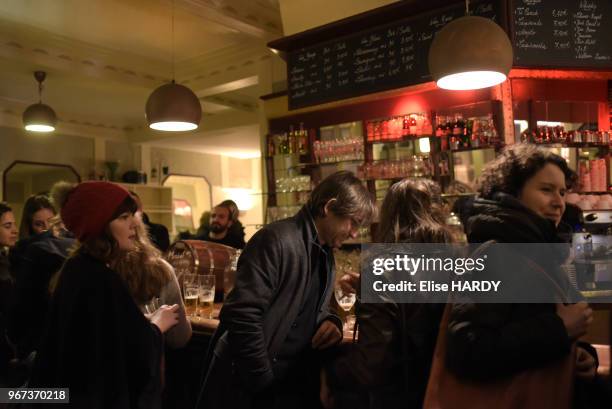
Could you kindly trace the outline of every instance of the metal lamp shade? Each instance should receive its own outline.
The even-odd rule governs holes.
[[[196,95],[188,88],[182,85],[173,82],[161,86],[154,90],[147,100],[146,107],[146,117],[150,128],[157,130],[168,131],[186,131],[196,129],[200,122],[202,114],[201,104]]]
[[[47,105],[41,103],[37,103],[29,106],[24,112],[22,117],[24,126],[27,131],[40,132],[54,132],[57,121],[56,115],[52,108]]]
[[[489,87],[504,82],[512,66],[513,56],[511,43],[503,29],[490,19],[474,16],[466,16],[452,21],[441,29],[436,35],[430,47],[428,60],[430,73],[440,88],[454,90],[465,90]]]

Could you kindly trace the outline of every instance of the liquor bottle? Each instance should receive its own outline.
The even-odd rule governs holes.
[[[413,136],[416,136],[417,134],[417,123],[416,119],[414,115],[410,115],[409,118],[409,134]]]
[[[436,122],[437,126],[436,127],[435,136],[439,139],[440,143],[440,150],[444,151],[449,149],[448,148],[448,139],[446,135],[444,127],[446,125],[442,122],[442,118],[439,116],[436,117]]]
[[[455,116],[455,120],[453,124],[452,131],[452,135],[456,138],[460,138],[463,134],[463,128],[464,128],[462,115],[458,114],[456,115]]]
[[[299,126],[298,137],[299,149],[299,153],[302,154],[307,154],[308,152],[308,136],[307,132],[304,127],[304,124],[301,122]]]
[[[480,147],[478,141],[474,141],[473,138],[474,134],[473,133],[473,120],[469,119],[468,119],[464,122],[463,143],[464,148],[476,147]],[[471,143],[475,142],[474,143],[479,146],[475,146]]]
[[[408,136],[409,134],[409,118],[407,115],[403,117],[402,136],[403,137]]]
[[[448,141],[449,141],[452,136],[453,132],[453,125],[451,121],[451,117],[447,116],[445,119],[445,128],[444,126],[445,136]]]
[[[280,147],[280,153],[283,154],[288,154],[289,152],[289,142],[287,133],[283,133],[282,135]]]
[[[293,125],[290,125],[289,130],[287,144],[287,152],[285,153],[292,154],[295,152],[294,146],[295,148],[295,134],[294,130]]]

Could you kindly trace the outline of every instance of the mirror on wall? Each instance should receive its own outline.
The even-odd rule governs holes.
[[[7,202],[13,209],[15,214],[16,220],[21,220],[21,213],[25,202],[31,195],[48,193],[52,187],[56,182],[63,181],[78,183],[81,179],[75,169],[68,165],[43,163],[22,161],[15,161],[3,171],[3,200]]]
[[[212,205],[212,187],[206,178],[202,176],[195,176],[171,174],[163,181],[163,185],[172,187],[174,233],[188,232],[195,235],[201,223],[200,220],[204,212],[210,212]]]

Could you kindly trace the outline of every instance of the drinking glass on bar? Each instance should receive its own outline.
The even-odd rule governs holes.
[[[352,308],[356,301],[356,293],[345,293],[342,289],[338,283],[336,283],[335,292],[335,297],[338,304],[347,314],[347,315],[343,321],[343,330],[346,331],[353,329],[348,326],[348,322],[349,312]]]
[[[198,274],[184,274],[183,279],[183,294],[185,306],[186,314],[187,316],[196,317],[197,313],[199,292]]]
[[[148,315],[152,314],[159,309],[161,305],[160,302],[160,298],[156,297],[153,297],[149,302],[144,305],[145,314],[149,314]]]
[[[199,289],[198,296],[199,294],[197,309],[197,314],[200,318],[209,319],[213,319],[213,310],[215,291],[215,275],[199,275]]]

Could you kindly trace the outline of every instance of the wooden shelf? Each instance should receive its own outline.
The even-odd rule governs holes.
[[[461,152],[474,151],[490,149],[499,149],[503,148],[503,145],[498,146],[492,145],[494,146],[488,145],[490,146],[474,147],[465,148],[453,149],[449,149],[444,151],[440,151],[440,153],[445,152]]]
[[[535,145],[545,147],[573,148],[610,148],[610,144],[599,143],[585,142],[575,142],[571,143],[561,142],[552,142],[548,143],[534,143]]]
[[[377,140],[373,141],[367,140],[366,143],[369,144],[395,143],[405,142],[412,141],[418,141],[419,139],[426,138],[436,138],[435,136],[431,135],[408,135],[402,137],[398,139],[386,140]]]

